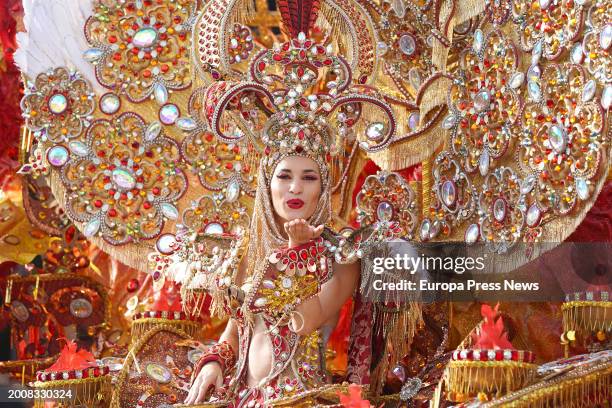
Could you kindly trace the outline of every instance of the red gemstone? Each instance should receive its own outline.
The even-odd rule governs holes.
[[[495,353],[495,360],[498,361],[502,361],[503,359],[503,350],[496,350]]]
[[[139,287],[139,283],[138,279],[134,278],[133,278],[128,282],[127,287],[127,291],[130,293],[135,292]]]
[[[288,254],[289,258],[293,261],[297,261],[297,255],[295,251],[290,251]]]

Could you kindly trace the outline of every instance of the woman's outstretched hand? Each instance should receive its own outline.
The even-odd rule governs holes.
[[[289,238],[289,247],[293,247],[304,244],[319,237],[323,231],[324,227],[323,224],[316,227],[311,226],[305,219],[295,219],[284,224],[284,228]]]
[[[184,402],[184,404],[188,405],[205,402],[204,401],[210,387],[213,387],[213,390],[218,389],[223,386],[223,375],[221,365],[216,362],[210,362],[205,364],[194,381],[191,387],[187,397]]]

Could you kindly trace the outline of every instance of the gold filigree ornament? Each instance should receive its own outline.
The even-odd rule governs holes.
[[[179,148],[175,141],[163,135],[161,128],[155,124],[148,125],[135,113],[125,113],[111,120],[97,119],[88,129],[85,141],[76,141],[71,144],[69,158],[60,171],[60,179],[66,191],[64,197],[66,211],[71,219],[84,223],[83,232],[86,237],[100,236],[114,246],[144,239],[150,239],[159,235],[166,220],[177,220],[179,213],[174,204],[184,192],[187,186],[186,178],[178,164]]]
[[[189,53],[191,41],[191,26],[198,4],[198,0],[180,0],[166,1],[138,0],[124,4],[106,0],[94,2],[93,15],[86,21],[85,32],[87,40],[93,48],[85,51],[84,58],[96,65],[96,76],[101,85],[119,94],[124,95],[132,102],[142,102],[153,94],[156,100],[163,105],[168,98],[168,91],[185,89],[191,85],[191,72],[189,60]]]
[[[412,235],[417,224],[415,193],[402,176],[396,173],[390,173],[381,171],[374,175],[368,176],[357,196],[357,221],[362,225],[370,225],[376,222],[395,222],[400,231],[396,232],[401,236],[412,240]]]
[[[529,100],[525,105],[521,114],[521,130],[518,157],[522,170],[526,173],[537,177],[534,188],[535,202],[544,211],[550,211],[556,215],[567,214],[580,201],[586,201],[592,196],[593,186],[592,179],[596,176],[605,156],[604,152],[610,146],[609,134],[605,132],[604,113],[595,96],[596,84],[593,80],[587,81],[582,66],[568,65],[550,65],[543,72],[541,78],[531,78],[528,83]]]
[[[50,142],[64,145],[64,152],[67,144],[72,140],[78,137],[89,124],[93,117],[92,114],[95,108],[94,94],[89,83],[76,72],[72,72],[65,68],[60,67],[41,74],[31,83],[26,84],[25,95],[21,103],[21,109],[31,131],[35,132],[35,137],[42,142]],[[50,163],[57,163],[64,159],[59,148],[51,152],[49,159]]]
[[[537,64],[540,56],[552,60],[558,58],[562,53],[580,33],[584,18],[584,1],[564,0],[544,0],[540,1],[521,0],[513,2],[513,14],[515,23],[520,31],[521,46],[525,52],[533,52],[534,58],[531,64]]]
[[[594,1],[588,11],[587,16],[586,23],[589,29],[581,43],[576,43],[572,50],[572,62],[578,64],[583,63],[589,72],[603,85],[607,85],[608,93],[612,93],[611,83],[612,81],[612,59],[610,55],[610,47],[612,44],[612,11],[608,4],[603,0]],[[606,107],[604,104],[604,110],[610,107],[609,101]],[[608,100],[612,99],[609,95]]]

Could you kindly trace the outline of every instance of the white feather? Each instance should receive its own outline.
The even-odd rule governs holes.
[[[63,66],[77,71],[90,82],[94,90],[98,94],[105,93],[104,89],[96,80],[94,66],[83,59],[83,52],[90,48],[85,38],[83,29],[86,21],[92,13],[92,6],[93,0],[23,0],[24,18],[24,25],[26,32],[17,33],[18,48],[14,57],[16,63],[25,75],[32,81],[39,74],[53,68]]]

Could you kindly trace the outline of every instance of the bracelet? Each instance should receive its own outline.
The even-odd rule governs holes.
[[[202,355],[195,365],[192,375],[191,382],[194,380],[205,365],[210,362],[216,362],[220,364],[223,374],[236,363],[235,355],[230,344],[226,341],[222,341],[221,343],[214,344]]]
[[[323,240],[320,236],[318,239],[292,248],[284,248],[273,252],[269,258],[269,262],[275,265],[278,270],[282,271],[291,276],[297,272],[298,276],[303,276],[307,271],[314,272],[317,270],[317,263],[327,249],[323,244]]]

